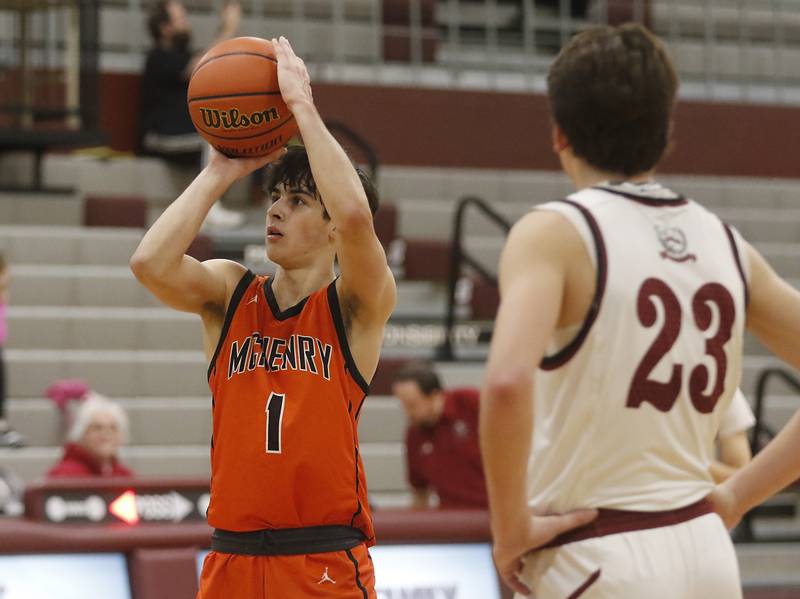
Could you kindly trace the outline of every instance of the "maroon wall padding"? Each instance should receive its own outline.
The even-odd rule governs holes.
[[[404,264],[404,278],[408,280],[423,280],[446,281],[449,274],[451,248],[450,241],[422,239],[407,239],[406,244]]]
[[[203,261],[211,259],[214,257],[214,247],[213,240],[208,236],[201,233],[193,240],[186,252],[186,254],[202,262]]]
[[[382,202],[374,217],[374,225],[375,231],[382,245],[385,247],[396,238],[397,228],[397,208],[392,202]]]
[[[409,360],[408,358],[388,358],[381,358],[369,387],[370,391],[370,395],[390,395],[393,381],[396,374]]]
[[[136,75],[113,73],[102,73],[100,77],[100,116],[99,120],[101,129],[109,135],[108,145],[116,150],[135,152],[138,148],[138,133],[141,98],[141,77]]]
[[[558,170],[560,164],[551,149],[549,116],[545,95],[318,83],[314,87],[315,100],[324,118],[348,125],[374,145],[382,164],[410,166]],[[682,174],[800,178],[793,138],[787,132],[800,131],[800,109],[795,107],[682,101],[677,107],[672,152],[660,170],[665,173]],[[132,100],[139,90],[138,76],[104,73],[102,77],[101,120],[115,150],[133,151],[138,125],[138,102]],[[120,103],[121,97],[132,101]]]
[[[131,553],[128,560],[133,599],[171,599],[184,598],[189,599],[195,596],[198,590],[196,562],[197,547],[183,547],[181,548],[155,549],[146,549],[136,550]]]
[[[84,225],[91,227],[128,227],[145,228],[147,219],[147,200],[142,197],[122,197],[90,196],[85,199],[84,210]]]
[[[500,300],[499,291],[496,285],[490,283],[481,278],[473,278],[473,285],[472,296],[470,301],[471,311],[471,315],[473,319],[488,320],[493,320],[496,315]]]

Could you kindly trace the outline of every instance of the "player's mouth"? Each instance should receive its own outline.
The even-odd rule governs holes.
[[[268,241],[274,241],[282,238],[283,235],[276,227],[269,225],[266,232],[266,237]]]

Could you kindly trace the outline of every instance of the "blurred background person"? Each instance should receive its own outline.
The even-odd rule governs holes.
[[[24,438],[9,425],[6,418],[6,374],[3,350],[7,336],[7,325],[6,316],[8,300],[8,290],[10,278],[10,270],[6,261],[4,254],[0,252],[0,447],[24,447]]]
[[[213,45],[236,36],[241,18],[241,9],[238,2],[229,2],[222,6],[219,22],[218,35],[209,47],[196,52],[191,49],[192,31],[185,7],[179,0],[158,0],[153,6],[148,19],[148,28],[154,44],[147,56],[142,83],[142,98],[140,123],[141,147],[145,154],[163,158],[176,165],[192,167],[199,171],[205,142],[197,133],[191,119],[186,101],[190,76],[201,58]],[[244,219],[243,215],[216,203],[209,213],[206,224],[219,227],[233,227],[241,225]]]
[[[119,449],[128,439],[128,418],[121,406],[96,393],[91,393],[78,409],[73,424],[67,437],[63,457],[46,474],[50,477],[133,476],[133,472],[119,462],[118,455]]]
[[[756,420],[747,400],[739,388],[737,390],[730,405],[721,418],[717,439],[717,459],[711,463],[710,472],[715,482],[719,483],[730,477],[739,469],[746,465],[753,458],[748,437],[748,430],[754,426]]]
[[[433,507],[433,492],[438,498],[439,508],[487,508],[487,497],[478,441],[478,421],[479,391],[475,388],[456,388],[445,391],[432,365],[427,362],[411,362],[403,367],[395,377],[392,388],[393,393],[401,402],[408,418],[408,427],[406,433],[406,453],[408,480],[414,491],[413,504],[415,508]]]

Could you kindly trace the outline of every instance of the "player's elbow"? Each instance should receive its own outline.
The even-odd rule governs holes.
[[[363,202],[355,202],[338,211],[335,224],[338,231],[344,235],[359,235],[365,232],[374,232],[373,217],[365,198]]]
[[[129,266],[136,279],[142,282],[153,277],[157,269],[155,259],[140,248],[138,248],[129,261]]]
[[[525,369],[509,367],[487,372],[484,382],[484,395],[488,400],[502,402],[514,400],[522,395],[531,392],[533,381],[533,373]]]

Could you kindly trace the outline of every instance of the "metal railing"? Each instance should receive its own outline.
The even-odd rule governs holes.
[[[451,244],[448,279],[447,309],[443,320],[444,340],[442,344],[437,350],[437,360],[454,360],[453,333],[456,323],[456,313],[457,303],[456,299],[458,282],[462,275],[463,267],[466,265],[486,281],[496,287],[498,283],[497,278],[474,257],[469,254],[464,246],[464,224],[468,209],[472,208],[498,226],[507,235],[511,228],[511,222],[494,209],[484,200],[476,196],[466,196],[459,200],[454,216],[453,236]]]
[[[751,450],[754,455],[764,447],[777,433],[764,423],[767,386],[770,381],[778,379],[800,395],[800,379],[786,369],[774,367],[764,369],[759,373],[756,384],[754,415],[755,421],[750,437]],[[750,542],[758,540],[754,530],[754,519],[766,512],[768,508],[762,507],[756,507],[744,516],[741,525],[737,528],[736,541]],[[790,538],[780,537],[780,541],[798,541],[800,538]]]
[[[684,96],[712,99],[800,104],[800,2],[794,0],[310,0],[241,0],[245,15],[240,33],[265,37],[287,35],[310,66],[314,79],[493,89],[543,90],[545,74],[558,48],[576,32],[592,25],[632,20],[646,23],[664,40],[677,64]],[[100,46],[103,69],[138,72],[150,41],[145,25],[147,0],[101,0],[101,26]],[[36,42],[30,49],[31,60],[43,62],[64,51],[65,29],[63,20],[52,15],[32,19],[28,26]],[[218,10],[225,0],[186,0],[198,48],[213,40]],[[10,14],[0,10],[0,69],[13,64],[19,51],[18,24]]]

